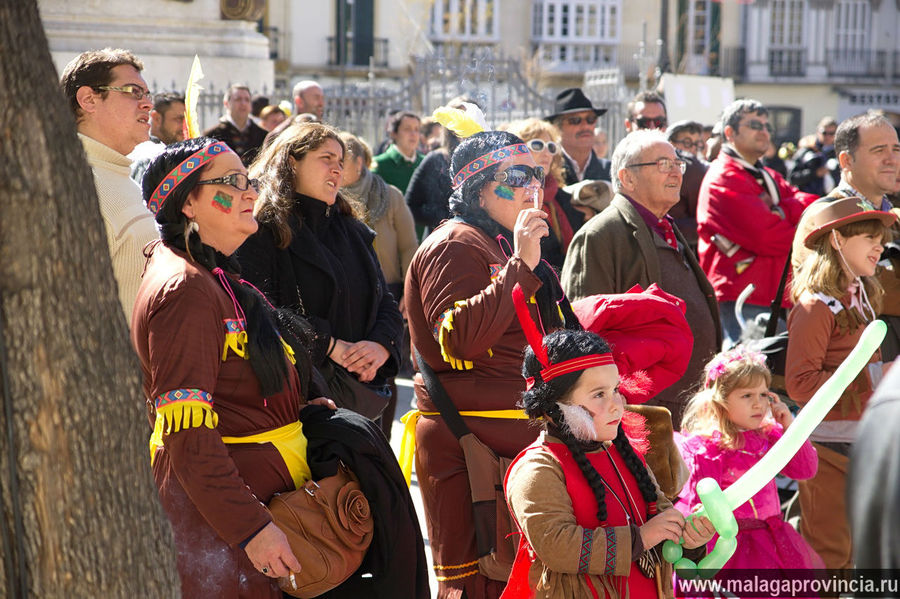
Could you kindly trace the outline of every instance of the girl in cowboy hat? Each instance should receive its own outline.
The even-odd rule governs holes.
[[[788,345],[786,361],[786,387],[791,398],[802,406],[834,372],[858,342],[866,324],[877,317],[884,292],[874,275],[884,248],[882,244],[887,229],[897,218],[893,213],[878,211],[864,199],[853,197],[813,206],[812,229],[802,241],[812,251],[795,272],[791,295],[795,305],[788,318]],[[867,368],[850,385],[830,412],[810,436],[819,456],[818,472],[812,479],[800,482],[801,533],[822,558],[829,569],[851,567],[851,544],[844,499],[848,456],[862,412],[882,374],[881,353],[876,352]]]

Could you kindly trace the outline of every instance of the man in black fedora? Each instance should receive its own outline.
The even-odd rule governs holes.
[[[610,181],[610,161],[596,156],[592,148],[595,139],[594,128],[598,117],[606,113],[606,109],[595,108],[580,88],[569,88],[559,93],[556,98],[554,114],[544,118],[560,128],[562,141],[566,186],[585,180],[601,180]]]

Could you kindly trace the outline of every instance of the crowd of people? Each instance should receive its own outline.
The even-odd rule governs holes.
[[[359,573],[327,596],[428,597],[421,532],[398,466],[384,466],[397,403],[396,376],[414,376],[415,410],[407,416],[404,443],[415,447],[415,466],[440,598],[670,596],[673,571],[658,556],[662,541],[683,542],[686,553],[700,558],[716,532],[707,518],[686,518],[698,507],[697,482],[711,476],[725,489],[765,455],[858,342],[865,326],[878,318],[889,324],[886,340],[782,472],[799,482],[800,532],[784,522],[774,481],[737,510],[738,551],[725,568],[852,568],[863,551],[868,567],[886,564],[871,546],[871,488],[845,502],[848,479],[878,481],[872,446],[852,459],[872,395],[898,389],[882,382],[900,349],[900,247],[893,247],[900,201],[900,143],[895,125],[876,111],[838,121],[826,116],[779,172],[773,167],[773,131],[766,106],[752,99],[736,100],[711,122],[669,121],[664,96],[643,91],[628,104],[622,139],[607,158],[607,133],[597,126],[604,111],[576,87],[558,93],[553,111],[487,130],[476,103],[463,95],[427,118],[403,108],[389,115],[386,140],[367,140],[327,124],[324,89],[312,80],[295,85],[292,105],[274,105],[241,84],[227,88],[222,119],[202,134],[187,135],[184,95],[149,92],[138,58],[125,49],[83,52],[67,65],[60,80],[94,177],[121,303],[143,371],[153,474],[174,534],[184,596],[281,597],[278,580],[304,567],[266,508],[267,501],[320,475],[307,458],[308,438],[322,419],[344,422],[349,447],[364,443],[379,459],[353,465],[367,494],[393,484],[391,506],[372,502],[377,536]],[[618,298],[655,288],[677,314],[679,341],[653,359],[683,364],[664,386],[641,380],[616,346],[578,317],[571,304],[599,297]],[[783,397],[771,392],[773,373],[762,355],[747,348],[769,318],[788,333]],[[643,414],[624,400],[640,384],[653,391]],[[477,498],[490,470],[498,479],[488,485],[493,502]],[[784,271],[792,282],[779,294]]]

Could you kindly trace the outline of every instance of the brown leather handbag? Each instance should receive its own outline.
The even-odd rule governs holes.
[[[336,474],[318,481],[308,481],[301,489],[276,495],[271,500],[268,507],[275,523],[286,535],[293,552],[302,565],[301,571],[279,579],[280,588],[291,596],[304,599],[316,597],[338,586],[346,580],[359,568],[372,541],[374,524],[368,501],[363,494],[357,478],[342,462]]]

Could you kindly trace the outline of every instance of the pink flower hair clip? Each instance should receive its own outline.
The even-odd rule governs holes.
[[[706,379],[704,384],[704,388],[708,389],[712,387],[716,380],[725,373],[730,365],[737,362],[749,361],[761,366],[766,366],[766,358],[762,353],[755,351],[740,345],[732,349],[718,354],[709,364],[706,369]]]

